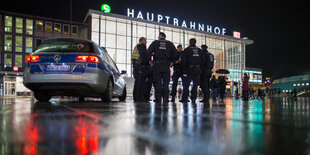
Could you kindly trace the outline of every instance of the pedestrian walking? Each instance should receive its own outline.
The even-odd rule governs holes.
[[[295,87],[292,92],[292,98],[293,100],[297,100],[297,91]]]
[[[226,77],[224,76],[219,76],[218,80],[219,86],[218,85],[219,90],[220,98],[223,103],[224,100],[225,93],[226,87]]]
[[[153,66],[153,75],[155,86],[155,102],[157,103],[161,103],[162,99],[164,103],[168,103],[169,101],[169,85],[168,87],[170,80],[170,68],[176,60],[177,58],[177,51],[173,43],[165,39],[166,37],[165,33],[161,32],[160,31],[158,38],[158,40],[153,41],[149,47],[148,52],[148,59]],[[153,56],[153,60],[151,59]]]
[[[183,92],[181,88],[179,88],[178,91],[178,98],[181,99],[182,92]]]
[[[216,78],[215,75],[213,75],[210,81],[210,87],[212,91],[212,97],[214,102],[217,98],[218,91],[217,90],[217,83],[218,83]]]
[[[132,60],[133,70],[133,74],[135,79],[134,86],[133,94],[133,98],[135,102],[144,102],[147,100],[144,98],[146,78],[148,61],[147,56],[146,42],[146,38],[145,37],[141,37],[139,40],[139,42],[134,48],[131,59]]]
[[[249,96],[248,92],[249,90],[249,84],[248,86],[249,77],[248,76],[245,72],[244,75],[242,82],[242,96],[244,100],[248,100]]]
[[[196,46],[196,39],[192,37],[189,41],[189,47],[186,48],[183,53],[181,59],[181,63],[183,67],[183,89],[182,100],[179,102],[189,102],[188,98],[189,94],[189,87],[191,82],[193,82],[192,88],[191,91],[191,101],[194,103],[197,97],[197,88],[200,82],[200,78],[201,64],[203,64],[204,63],[202,57],[201,59],[202,53],[201,49]]]

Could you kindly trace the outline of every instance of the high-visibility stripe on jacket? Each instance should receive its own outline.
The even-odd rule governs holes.
[[[137,47],[139,44],[142,44],[140,43],[138,43],[134,48],[131,55],[131,59],[132,61],[135,60],[139,60],[140,56],[139,51]]]

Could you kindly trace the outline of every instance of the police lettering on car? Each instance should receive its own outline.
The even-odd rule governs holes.
[[[153,65],[153,78],[155,86],[155,102],[157,103],[161,103],[162,99],[164,103],[168,103],[169,93],[169,87],[168,87],[170,80],[170,68],[176,60],[177,56],[177,51],[175,47],[172,42],[165,40],[166,36],[163,32],[159,32],[158,40],[153,41],[149,47],[148,50],[148,59]],[[150,59],[153,57],[153,60]]]

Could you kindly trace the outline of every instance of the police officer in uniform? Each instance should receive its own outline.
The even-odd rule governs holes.
[[[202,90],[204,98],[199,102],[208,102],[210,97],[210,87],[209,82],[212,75],[212,71],[214,64],[214,55],[207,51],[208,47],[209,46],[204,45],[201,46],[202,52],[202,57],[204,60],[204,62],[201,67],[200,83],[200,87]]]
[[[181,57],[181,63],[183,67],[183,89],[182,100],[179,101],[182,102],[189,102],[188,98],[189,94],[189,88],[191,81],[193,81],[193,85],[191,91],[191,99],[194,104],[197,97],[197,88],[199,84],[200,80],[200,74],[201,70],[200,67],[202,63],[203,65],[203,59],[201,58],[202,54],[202,52],[200,48],[196,47],[196,40],[195,38],[191,38],[189,42],[190,46],[186,48],[185,49]]]
[[[146,91],[144,95],[146,100],[150,101],[151,91],[154,81],[153,80],[153,64],[149,64],[147,68],[146,84]]]
[[[145,91],[145,87],[147,71],[148,60],[147,58],[146,39],[147,38],[141,37],[139,40],[139,42],[134,48],[131,59],[132,59],[133,69],[133,74],[135,79],[134,86],[133,94],[133,98],[135,102],[145,102],[146,100],[144,95]]]
[[[173,73],[172,80],[173,82],[172,87],[172,91],[171,95],[172,97],[171,102],[175,102],[175,98],[177,90],[178,80],[180,77],[181,79],[183,74],[182,70],[181,61],[181,57],[183,50],[182,46],[180,43],[177,47],[178,55],[177,54],[177,59],[174,63]]]
[[[163,32],[160,32],[159,35],[158,40],[153,41],[149,47],[148,50],[148,58],[153,65],[153,76],[155,84],[155,102],[157,103],[161,103],[162,97],[164,103],[168,103],[169,101],[169,87],[168,87],[170,80],[170,68],[176,60],[177,55],[177,51],[174,45],[174,44],[169,41],[165,40],[166,36]],[[153,60],[151,60],[151,57],[153,57]]]

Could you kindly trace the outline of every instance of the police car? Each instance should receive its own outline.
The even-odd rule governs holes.
[[[25,86],[33,91],[35,98],[39,101],[48,101],[54,96],[78,96],[80,101],[84,101],[84,97],[97,97],[106,102],[110,102],[113,97],[117,97],[123,102],[126,98],[126,83],[122,77],[127,71],[123,71],[120,73],[116,65],[107,52],[105,48],[100,47],[95,43],[89,40],[68,38],[53,38],[49,39],[43,40],[42,44],[37,47],[36,51],[26,57],[26,63],[23,78],[23,82]]]

